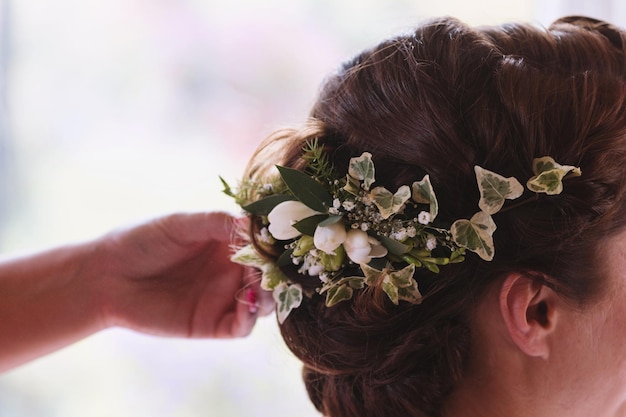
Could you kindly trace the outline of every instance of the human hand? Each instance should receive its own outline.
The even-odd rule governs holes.
[[[226,213],[176,214],[157,219],[139,226],[108,234],[99,241],[96,258],[98,263],[94,270],[105,270],[99,283],[101,313],[106,325],[126,327],[146,333],[165,336],[226,338],[244,336],[249,334],[258,316],[271,312],[273,305],[271,294],[259,288],[260,276],[253,270],[230,262],[231,244],[234,234],[234,219]],[[257,312],[246,301],[246,293],[251,289],[257,302]]]

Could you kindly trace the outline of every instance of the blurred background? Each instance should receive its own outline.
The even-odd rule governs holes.
[[[227,0],[0,0],[0,248],[3,253],[31,250],[97,236],[113,228],[172,211],[227,210],[236,214],[237,208],[221,192],[218,174],[235,183],[258,142],[274,129],[303,121],[322,79],[342,61],[387,36],[408,30],[413,24],[431,16],[452,15],[475,25],[527,20],[544,26],[564,14],[586,14],[625,24],[626,3],[535,0],[504,2],[493,0]],[[63,350],[0,376],[0,416],[92,417],[231,416],[317,416],[304,391],[298,362],[285,349],[273,318],[263,319],[248,339],[232,341],[194,341],[155,338],[118,329],[110,329]]]

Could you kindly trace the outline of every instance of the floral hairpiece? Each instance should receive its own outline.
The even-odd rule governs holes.
[[[231,258],[235,262],[260,269],[262,273],[261,288],[273,292],[279,323],[283,322],[291,311],[300,305],[304,294],[301,285],[290,280],[284,272],[288,269],[318,280],[317,293],[326,295],[326,305],[330,307],[353,296],[354,291],[370,286],[379,286],[395,305],[401,300],[417,304],[423,299],[414,276],[416,268],[424,268],[438,274],[440,266],[464,261],[466,250],[475,253],[486,262],[492,260],[494,255],[493,233],[497,229],[492,216],[502,208],[505,201],[519,198],[524,192],[523,186],[513,177],[507,178],[478,166],[474,167],[480,194],[479,211],[469,219],[458,219],[448,227],[437,220],[438,202],[428,175],[408,186],[403,185],[394,193],[381,186],[372,187],[375,182],[375,170],[371,154],[367,152],[350,160],[346,178],[339,178],[323,149],[314,140],[303,149],[303,157],[308,164],[304,172],[277,165],[279,175],[270,183],[242,182],[236,192],[222,179],[225,194],[232,196],[245,211],[261,218],[263,226],[256,237],[257,243],[278,248],[282,253],[274,263],[261,256],[252,244],[240,248]],[[577,167],[561,165],[548,156],[533,160],[534,175],[525,186],[534,193],[559,194],[562,190],[562,179],[569,174],[580,176],[582,171]]]

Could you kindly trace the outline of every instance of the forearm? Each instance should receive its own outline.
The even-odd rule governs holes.
[[[93,242],[77,245],[67,246],[32,255],[0,260],[0,372],[10,369],[68,345],[104,328],[105,322],[99,312],[99,302],[96,282],[98,278],[91,261],[96,247]]]

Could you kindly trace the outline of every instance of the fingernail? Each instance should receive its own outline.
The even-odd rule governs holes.
[[[246,301],[247,301],[250,314],[256,314],[258,311],[257,301],[257,297],[255,292],[252,288],[248,288],[246,292]]]

